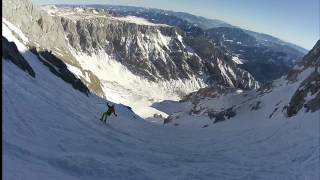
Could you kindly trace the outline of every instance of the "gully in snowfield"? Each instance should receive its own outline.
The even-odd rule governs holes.
[[[101,118],[100,119],[101,121],[106,122],[108,116],[109,116],[113,113],[116,117],[117,115],[115,112],[115,110],[114,105],[112,105],[110,106],[107,102],[108,110],[107,111],[103,113]]]

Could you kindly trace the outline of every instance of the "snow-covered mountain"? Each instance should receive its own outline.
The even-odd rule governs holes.
[[[299,62],[306,53],[306,50],[293,45],[282,41],[269,35],[254,32],[233,27],[221,27],[209,29],[204,32],[204,36],[218,44],[224,48],[226,52],[232,56],[240,65],[240,66],[248,71],[258,80],[263,82],[273,80],[278,78],[288,73],[289,70],[293,67],[295,63]]]
[[[278,179],[288,180],[319,179],[319,127],[320,123],[319,111],[306,113],[300,110],[295,116],[285,119],[282,113],[277,109],[269,119],[265,119],[265,111],[268,115],[275,106],[280,108],[290,100],[289,95],[293,93],[300,84],[301,80],[320,71],[313,71],[318,65],[314,64],[319,61],[318,49],[309,54],[304,66],[297,67],[290,77],[297,77],[295,83],[292,78],[287,86],[280,83],[289,82],[283,79],[274,84],[279,87],[273,89],[269,94],[266,87],[260,96],[244,102],[239,113],[232,119],[202,128],[199,123],[203,122],[205,117],[200,113],[198,117],[182,115],[187,119],[180,119],[182,123],[177,126],[173,127],[168,124],[164,126],[146,122],[121,103],[116,105],[117,117],[110,117],[110,125],[105,125],[98,120],[100,113],[104,111],[107,101],[86,91],[76,87],[81,87],[79,79],[69,73],[61,61],[53,57],[50,52],[30,50],[25,44],[30,41],[21,30],[8,22],[2,21],[3,64],[3,140],[3,179],[22,179],[26,180],[41,179],[51,180],[108,179],[150,179],[155,180],[170,179],[257,179],[261,180]],[[231,94],[221,97],[231,101],[219,101],[220,104],[213,105],[219,100],[211,99],[210,105],[218,107],[222,106],[229,107],[232,101],[241,101],[253,95],[253,93]],[[161,108],[173,111],[178,110],[169,103]],[[251,112],[244,110],[254,101]],[[311,102],[312,94],[308,94],[306,102]],[[179,105],[180,110],[189,106],[187,102],[184,106]],[[309,81],[313,84],[319,81]],[[199,100],[203,103],[210,101]],[[313,57],[318,58],[315,62]]]
[[[149,8],[109,5],[88,5],[86,6],[105,10],[118,16],[135,16],[144,18],[154,23],[166,24],[172,26],[178,27],[189,36],[202,36],[211,41],[215,44],[223,48],[240,66],[248,71],[259,81],[268,81],[276,79],[284,75],[293,67],[294,63],[299,62],[307,52],[307,50],[296,45],[284,41],[266,34],[246,30],[239,27],[233,26],[225,22],[214,19],[208,19],[203,17],[181,12],[176,12],[165,10]]]
[[[137,112],[144,117],[150,117],[156,113],[164,114],[150,107],[152,103],[166,99],[177,100],[189,93],[208,86],[222,85],[228,87],[236,87],[244,89],[253,89],[259,87],[259,83],[246,71],[238,67],[236,63],[219,48],[206,40],[190,39],[186,42],[185,33],[176,27],[163,24],[156,24],[142,18],[134,16],[118,16],[103,10],[98,10],[94,8],[68,7],[45,6],[40,8],[33,6],[31,2],[26,0],[13,1],[8,0],[4,2],[4,21],[19,27],[29,40],[27,44],[29,48],[41,52],[47,51],[67,64],[68,69],[78,76],[91,91],[100,96],[116,102],[131,106]],[[201,48],[205,44],[205,49]]]
[[[189,13],[183,12],[176,12],[167,10],[152,8],[148,8],[129,6],[110,5],[94,4],[90,4],[89,7],[93,7],[99,9],[104,9],[114,13],[126,16],[136,16],[145,18],[152,22],[156,23],[169,24],[173,26],[183,26],[186,24],[199,27],[203,29],[207,29],[219,27],[233,27],[233,26],[223,21],[216,19],[209,19],[201,16],[197,16]],[[61,5],[64,6],[75,6],[73,5]],[[77,5],[80,6],[82,5]]]
[[[265,84],[257,90],[243,91],[240,89],[220,87],[216,87],[204,88],[187,96],[180,102],[174,102],[166,101],[161,103],[157,103],[152,106],[171,115],[164,121],[170,125],[191,125],[188,121],[192,121],[199,127],[213,126],[215,123],[227,120],[240,123],[245,119],[251,119],[255,121],[258,119],[267,121],[289,119],[296,115],[309,114],[314,114],[314,118],[320,119],[320,43],[320,39],[312,50],[304,57],[302,61],[293,68],[288,75],[281,78],[271,83]]]

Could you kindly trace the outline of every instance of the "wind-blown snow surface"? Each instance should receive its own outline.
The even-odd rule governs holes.
[[[55,76],[30,53],[10,32],[5,31],[9,34],[2,34],[10,41],[14,41],[36,73],[36,78],[33,78],[8,61],[3,61],[3,175],[3,179],[22,179],[27,180],[42,179],[51,180],[126,179],[160,179],[261,179],[291,179],[308,180],[319,179],[319,119],[315,119],[315,113],[299,114],[289,120],[274,120],[266,121],[247,119],[222,122],[204,129],[198,128],[186,128],[162,126],[146,122],[139,118],[133,119],[134,114],[123,106],[117,104],[116,109],[118,117],[110,117],[110,125],[104,125],[98,119],[105,106],[105,101],[93,95],[88,97],[76,90]]]
[[[64,11],[63,12],[59,12],[58,8],[56,6],[52,5],[48,5],[46,6],[41,6],[41,9],[45,10],[49,14],[52,16],[56,15],[60,16],[64,16],[66,17],[71,15],[75,17],[86,18],[100,17],[107,18],[120,21],[124,21],[130,23],[138,24],[142,25],[155,26],[168,26],[170,25],[162,24],[156,24],[149,21],[147,19],[135,16],[120,16],[116,17],[108,16],[101,16],[95,9],[91,9],[92,13],[88,14],[84,13],[85,11],[85,9],[81,8],[75,8],[76,11],[73,10],[73,8],[63,7]]]

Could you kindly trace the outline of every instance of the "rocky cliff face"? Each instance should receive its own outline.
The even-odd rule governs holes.
[[[103,51],[110,55],[127,67],[130,71],[139,76],[141,76],[153,81],[162,80],[167,80],[188,79],[192,77],[200,78],[210,85],[217,84],[221,84],[232,87],[249,88],[255,88],[259,85],[250,74],[243,70],[241,70],[224,55],[222,51],[215,47],[207,50],[211,52],[209,56],[206,54],[201,54],[201,50],[195,51],[196,47],[202,46],[201,41],[194,41],[189,44],[184,41],[185,33],[175,27],[149,23],[138,23],[139,19],[134,19],[135,22],[129,22],[128,17],[112,17],[108,14],[104,14],[105,16],[91,14],[91,18],[84,18],[82,17],[89,12],[83,8],[79,14],[79,9],[77,15],[71,16],[66,12],[75,11],[71,9],[64,9],[54,14],[61,16],[61,21],[70,44],[75,49],[89,54]]]
[[[169,26],[146,25],[127,22],[111,17],[107,18],[93,15],[89,18],[81,19],[82,14],[77,17],[73,17],[61,16],[61,22],[66,36],[72,48],[79,52],[82,52],[90,55],[101,52],[105,53],[120,62],[136,75],[141,76],[154,81],[158,80],[183,79],[187,79],[194,75],[200,76],[201,66],[197,65],[201,60],[196,54],[191,52],[183,45],[182,38],[176,28]]]
[[[287,111],[288,116],[292,116],[297,114],[304,107],[306,112],[310,111],[313,112],[320,109],[320,39],[318,41],[311,51],[304,57],[303,61],[292,70],[290,74],[288,74],[287,79],[292,83],[298,80],[299,76],[307,76],[296,91],[292,97],[288,106]]]
[[[218,47],[214,46],[211,42],[186,38],[189,34],[176,27],[162,24],[155,24],[145,19],[132,16],[123,16],[115,15],[106,11],[92,8],[64,7],[58,8],[54,6],[49,6],[40,8],[33,6],[29,0],[20,0],[16,2],[4,0],[4,18],[19,27],[28,38],[30,47],[36,47],[41,50],[49,49],[56,56],[64,61],[91,90],[101,96],[106,96],[106,87],[119,89],[129,89],[127,81],[138,82],[158,84],[149,88],[165,87],[168,93],[185,94],[206,86],[220,86],[248,89],[258,88],[259,84],[247,71],[241,69]],[[114,65],[122,69],[125,74],[117,75]],[[119,83],[120,76],[126,76],[127,80]],[[202,49],[204,44],[209,46]]]
[[[259,87],[259,82],[255,81],[252,75],[246,71],[241,69],[237,67],[236,63],[233,62],[230,56],[227,56],[223,50],[220,47],[216,46],[211,42],[203,37],[188,37],[186,41],[187,44],[194,49],[194,50],[202,59],[204,66],[204,72],[206,75],[206,83],[217,86],[221,85],[227,87],[239,88],[244,89],[255,89]]]
[[[125,6],[101,5],[89,5],[94,8],[103,9],[118,16],[135,16],[144,18],[154,23],[166,24],[177,27],[186,33],[186,35],[196,37],[203,36],[207,39],[211,40],[220,47],[223,47],[225,52],[227,52],[238,63],[240,67],[248,71],[259,81],[267,81],[277,79],[288,72],[296,61],[300,61],[307,52],[305,49],[266,34],[254,32],[236,27],[221,21],[209,19],[185,13],[157,9]]]
[[[63,30],[61,24],[59,23],[59,19],[55,18],[51,16],[46,12],[41,10],[37,7],[32,4],[31,0],[3,0],[2,3],[3,17],[10,22],[11,22],[22,30],[22,31],[31,41],[30,42],[32,45],[45,47],[50,49],[55,48],[65,48],[66,43],[63,34]]]
[[[9,42],[6,38],[2,36],[2,50],[3,56],[2,54],[3,59],[1,60],[7,60],[12,62],[13,63],[22,70],[28,73],[30,76],[35,77],[35,73],[31,66],[29,64],[19,52],[16,46],[13,42]]]
[[[171,106],[178,111],[170,111],[170,114],[164,122],[172,125],[179,124],[184,124],[185,119],[192,119],[200,117],[205,119],[202,123],[206,126],[211,123],[215,123],[234,118],[234,119],[251,118],[256,116],[257,119],[286,119],[306,113],[319,113],[320,107],[320,39],[314,47],[292,71],[288,75],[269,83],[264,84],[257,90],[243,91],[238,89],[221,87],[219,86],[203,88],[186,96],[178,103],[159,103],[155,106],[167,110],[166,106]]]
[[[209,29],[205,31],[205,36],[213,41],[225,49],[225,51],[236,59],[239,64],[239,66],[248,71],[259,81],[264,82],[276,79],[288,73],[295,63],[300,61],[305,53],[298,50],[288,43],[283,42],[280,40],[266,35],[244,30],[238,28],[232,27],[221,27]]]

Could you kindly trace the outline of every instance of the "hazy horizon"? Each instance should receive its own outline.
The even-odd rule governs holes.
[[[114,5],[131,6],[162,9],[189,13],[195,15],[202,16],[209,19],[215,19],[223,21],[232,25],[256,32],[268,34],[287,42],[295,44],[309,50],[313,47],[319,38],[320,31],[319,16],[319,1],[315,0],[299,1],[282,0],[280,3],[275,0],[273,0],[266,2],[261,2],[253,0],[244,0],[240,3],[235,0],[230,0],[227,2],[219,1],[215,0],[208,2],[208,0],[202,0],[202,2],[192,2],[189,0],[179,0],[175,1],[163,0],[110,0],[106,1],[100,0],[89,1],[77,0],[32,0],[36,5],[51,4],[101,4]]]

